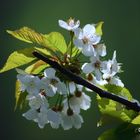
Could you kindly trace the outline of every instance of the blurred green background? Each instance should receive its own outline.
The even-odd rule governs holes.
[[[103,32],[104,32],[103,39],[107,47],[108,53],[108,57],[112,57],[113,50],[117,50],[117,57],[118,61],[123,63],[123,67],[124,73],[121,74],[121,79],[130,90],[135,98],[140,99],[140,81],[139,77],[140,73],[140,1],[138,0],[70,0],[5,0],[1,0],[0,5],[0,67],[2,67],[6,60],[9,54],[13,51],[21,48],[28,47],[29,45],[13,38],[4,31],[7,29],[15,30],[23,26],[27,26],[32,28],[39,32],[46,33],[53,31],[59,31],[66,35],[66,31],[58,27],[58,19],[63,19],[65,20],[70,17],[74,17],[80,20],[82,26],[87,23],[96,23],[100,21],[104,21]],[[18,111],[14,112],[14,105],[15,101],[14,94],[14,83],[16,79],[16,74],[15,70],[13,70],[8,72],[0,74],[0,128],[1,140],[47,140],[62,139],[60,140],[69,139],[75,140],[78,139],[83,140],[89,138],[96,140],[98,136],[104,130],[96,127],[96,123],[99,118],[99,113],[98,113],[94,95],[91,109],[87,111],[82,113],[84,116],[84,123],[81,129],[78,130],[74,129],[68,131],[64,131],[61,129],[55,130],[48,126],[43,129],[39,129],[37,125],[32,122],[27,120],[21,116],[22,112]]]

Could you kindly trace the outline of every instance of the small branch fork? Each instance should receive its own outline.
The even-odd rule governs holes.
[[[73,73],[67,69],[66,69],[59,64],[55,61],[51,60],[45,56],[40,53],[36,51],[34,51],[33,54],[35,57],[47,63],[53,68],[59,71],[66,76],[71,80],[75,82],[76,84],[83,85],[83,86],[88,88],[97,93],[100,97],[104,98],[111,99],[120,103],[126,106],[127,109],[131,109],[137,112],[140,112],[140,104],[138,102],[134,100],[135,101],[129,101],[123,97],[121,96],[116,95],[112,93],[106,91],[92,84],[86,80],[79,76]]]

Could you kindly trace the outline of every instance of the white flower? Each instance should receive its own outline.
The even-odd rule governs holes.
[[[66,22],[62,20],[59,20],[58,22],[60,27],[61,27],[69,31],[73,31],[77,28],[79,27],[80,23],[80,21],[79,20],[75,22],[74,19],[71,18]]]
[[[97,86],[102,85],[104,85],[108,83],[107,81],[103,79],[97,80],[95,76],[92,74],[90,73],[86,75],[88,81],[93,84]],[[94,91],[87,88],[84,89],[88,90],[87,91],[92,92]]]
[[[86,24],[88,25],[85,25],[83,29],[79,29],[75,30],[75,37],[76,37],[74,41],[75,46],[82,50],[82,53],[86,56],[90,56],[95,55],[95,50],[93,45],[94,45],[98,44],[101,39],[101,36],[96,35],[96,27],[95,29],[94,25]]]
[[[68,109],[64,111],[61,113],[62,121],[61,119],[61,124],[64,129],[64,130],[68,130],[72,128],[73,126],[77,129],[81,128],[81,124],[84,122],[82,116],[81,115],[74,112],[72,111],[74,110]]]
[[[38,123],[38,125],[40,128],[44,128],[45,124],[49,123],[48,119],[47,118],[47,114],[48,108],[46,106],[42,106],[38,109],[32,109],[34,108],[29,109],[26,113],[23,114],[24,117],[29,120],[33,120],[33,121]]]
[[[120,72],[121,67],[120,64],[121,63],[117,63],[116,56],[116,51],[114,51],[112,60],[106,61],[105,60],[102,64],[102,69],[101,70],[103,73],[103,78],[106,79],[114,76],[119,72]]]
[[[118,86],[124,87],[124,85],[121,80],[120,80],[118,76],[115,75],[121,71],[121,68],[120,63],[117,63],[116,56],[116,52],[115,50],[113,56],[112,60],[106,61],[103,62],[101,71],[103,72],[103,79],[104,79],[110,84],[114,84]]]
[[[25,90],[30,94],[34,95],[38,95],[39,94],[41,85],[40,86],[41,82],[40,84],[41,79],[40,81],[39,77],[27,74],[26,75],[24,74],[19,74],[18,73],[17,78],[21,83],[21,91],[25,91]]]
[[[41,88],[45,90],[46,95],[51,97],[55,95],[56,93],[56,91],[60,93],[61,94],[66,94],[66,90],[67,92],[65,84],[60,81],[59,78],[58,79],[55,75],[56,71],[52,68],[47,68],[44,72],[44,76],[46,76],[42,78],[41,81]]]
[[[58,128],[61,121],[60,114],[56,112],[51,109],[49,109],[49,106],[46,98],[42,95],[38,96],[37,97],[35,96],[29,97],[28,95],[29,105],[32,108],[25,113],[23,115],[26,119],[31,120],[32,120],[38,123],[38,125],[40,128],[44,128],[45,124],[50,123],[53,128]]]
[[[74,85],[76,86],[74,87],[75,86],[71,87],[70,88],[72,92],[72,94],[70,91],[70,95],[71,94],[69,99],[65,99],[63,102],[64,104],[64,108],[68,108],[68,104],[70,105],[71,109],[73,109],[75,112],[80,113],[80,109],[86,110],[90,108],[91,104],[91,100],[89,96],[88,96],[83,92],[82,91],[83,87],[81,85],[73,84]],[[72,81],[70,85],[72,85],[72,83],[73,83]],[[73,87],[73,91],[72,89]]]
[[[51,126],[53,126],[51,127],[56,129],[57,127],[58,129],[61,122],[61,116],[59,112],[56,112],[51,109],[49,109],[47,113],[47,117]]]
[[[102,57],[106,56],[106,48],[105,44],[96,44],[98,45],[94,45],[95,52],[94,53],[95,56],[102,56]]]
[[[97,57],[93,56],[90,58],[91,63],[87,63],[83,64],[82,69],[85,74],[88,74],[93,72],[94,73],[97,80],[100,81],[102,76],[102,74],[100,70],[101,68],[102,63],[99,58],[100,57],[95,56]]]
[[[108,84],[112,84],[122,87],[124,87],[124,85],[118,76],[113,76],[115,77],[109,77],[111,78],[107,79]]]
[[[38,96],[33,96],[29,95],[26,97],[29,102],[29,106],[33,109],[37,109],[36,110],[40,108],[42,106],[44,106],[48,108],[49,106],[48,102],[45,96],[40,94],[36,95]]]

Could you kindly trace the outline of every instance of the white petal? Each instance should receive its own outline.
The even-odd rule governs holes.
[[[64,129],[64,130],[68,130],[72,128],[72,125],[71,116],[67,116],[66,114],[62,114],[62,120],[61,124]]]
[[[95,69],[95,75],[97,80],[100,81],[102,77],[102,74],[99,69]]]
[[[82,128],[81,127],[82,122],[83,124],[83,119],[81,115],[75,114],[74,113],[72,120],[73,118],[73,124],[76,129]]]
[[[86,110],[90,108],[91,104],[91,98],[84,93],[82,93],[82,101],[83,99],[81,106],[80,104],[81,108],[81,109]]]
[[[92,45],[85,45],[82,50],[82,53],[86,56],[90,56],[94,55],[94,49]]]
[[[69,82],[69,89],[71,94],[74,94],[75,90],[76,92],[76,87],[74,82]]]
[[[57,92],[62,95],[66,95],[67,93],[67,89],[65,84],[61,82],[60,81],[57,85]]]
[[[95,45],[99,43],[101,39],[101,36],[93,35],[95,36],[92,36],[91,40],[93,45]]]
[[[55,69],[51,68],[47,68],[44,72],[44,76],[50,78],[54,78],[55,76],[55,71],[56,73]]]
[[[50,109],[49,109],[47,113],[47,116],[48,120],[56,124],[60,124],[60,118],[59,113],[56,112]]]
[[[29,99],[29,106],[34,109],[39,109],[41,105],[41,100],[40,100],[38,96],[38,98],[34,96],[33,97]]]
[[[78,89],[78,91],[82,91],[83,87],[84,86],[76,84],[76,86]]]
[[[82,49],[83,47],[83,41],[79,39],[75,39],[74,42],[74,44],[77,48]]]
[[[25,113],[21,116],[23,116],[28,120],[33,120],[37,118],[38,116],[38,114],[36,110],[32,109],[29,110]]]
[[[112,79],[108,82],[111,84],[114,84],[118,86],[124,87],[124,85],[121,80],[117,77],[115,77],[111,78]]]
[[[95,27],[92,25],[89,24],[85,25],[83,29],[83,33],[86,35],[90,35],[89,34],[91,35],[95,33],[96,31]]]
[[[104,56],[106,56],[106,48],[105,44],[98,44],[96,49],[98,54],[103,57]]]
[[[50,86],[48,86],[45,90],[47,96],[52,97],[56,94],[56,89],[57,91],[56,87]]]
[[[95,68],[94,67],[92,63],[86,63],[82,65],[82,71],[86,74],[93,72]]]
[[[75,27],[74,25],[73,29],[77,29],[80,25],[80,21],[78,19],[75,23]]]
[[[79,38],[79,34],[83,31],[82,30],[81,28],[77,28],[74,30],[74,34],[76,38]]]
[[[66,22],[62,20],[58,20],[59,26],[65,29],[69,30],[69,26],[68,26],[67,22]]]

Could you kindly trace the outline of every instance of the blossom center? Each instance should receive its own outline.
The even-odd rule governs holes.
[[[87,44],[89,41],[90,40],[86,37],[85,36],[82,40],[84,44]]]
[[[95,68],[100,68],[100,63],[101,65],[100,61],[96,61],[96,63],[94,63]]]
[[[67,113],[68,116],[72,116],[74,114],[72,109],[70,108],[68,108]]]
[[[75,94],[76,97],[81,97],[82,93],[81,91],[76,91]]]
[[[72,27],[75,25],[74,19],[72,18],[70,18],[67,22],[68,25]]]
[[[93,77],[91,73],[89,73],[87,77],[88,82],[89,81],[92,81],[93,79]]]
[[[54,85],[54,86],[59,82],[55,79],[51,79],[50,82],[50,84]]]

